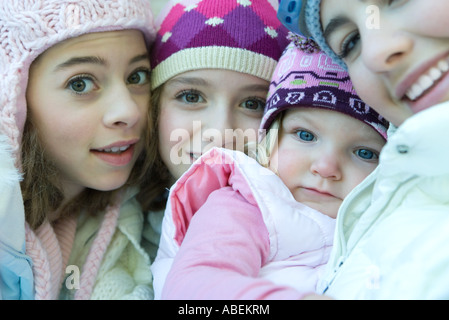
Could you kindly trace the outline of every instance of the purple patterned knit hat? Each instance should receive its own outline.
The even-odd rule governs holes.
[[[288,42],[286,38],[288,31],[277,18],[278,0],[171,0],[162,10],[156,21],[156,25],[158,29],[156,40],[152,50],[151,64],[153,68],[152,77],[152,89],[156,88],[171,78],[186,71],[210,68],[231,70],[249,74],[269,81],[279,59]]]
[[[289,108],[310,107],[327,109],[337,111],[353,117],[367,124],[377,131],[383,138],[387,139],[388,122],[358,97],[347,72],[323,52],[318,50],[318,46],[311,40],[290,34],[289,38],[293,40],[288,46],[282,56],[273,74],[263,118],[260,127],[262,135],[264,131],[268,129],[279,113]]]

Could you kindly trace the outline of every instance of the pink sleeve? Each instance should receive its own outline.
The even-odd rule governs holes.
[[[161,299],[223,299],[227,300],[236,299],[299,299],[304,296],[293,289],[283,286],[278,286],[266,280],[257,278],[261,266],[266,263],[269,253],[269,243],[268,232],[258,207],[248,203],[238,192],[229,187],[225,187],[211,193],[205,204],[196,212],[191,221],[185,237],[166,280]]]

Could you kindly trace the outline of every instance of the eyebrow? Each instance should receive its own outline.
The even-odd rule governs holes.
[[[100,57],[94,56],[87,56],[83,57],[74,57],[56,66],[55,71],[61,70],[75,65],[86,64],[94,64],[103,66],[107,66],[108,62],[104,59]],[[149,57],[148,53],[143,53],[145,54],[138,55],[129,60],[129,64],[133,64],[141,61],[148,60],[149,62]]]
[[[177,78],[169,80],[170,81],[166,84],[185,84],[201,86],[207,86],[208,84],[208,82],[203,79],[199,78],[183,77],[177,77]]]
[[[149,61],[149,54],[147,53],[143,53],[145,54],[138,55],[131,59],[129,63],[130,64],[136,63],[142,61]]]
[[[56,66],[55,71],[61,70],[75,65],[86,64],[107,65],[107,61],[102,58],[94,56],[87,56],[85,57],[74,57]]]
[[[209,85],[207,81],[203,79],[199,78],[181,77],[177,77],[177,78],[169,80],[170,83],[174,84],[178,83],[181,84],[187,84],[201,86],[207,86]],[[254,84],[249,84],[251,85],[243,86],[242,89],[244,90],[257,91],[261,91],[266,92],[268,89],[268,85]]]
[[[267,85],[256,84],[252,84],[252,85],[243,86],[242,89],[245,90],[250,91],[254,91],[267,92],[269,88],[269,86]]]
[[[332,19],[328,25],[326,27],[323,33],[325,39],[327,43],[332,33],[339,28],[344,25],[350,22],[349,19],[344,17],[339,16],[337,17]]]

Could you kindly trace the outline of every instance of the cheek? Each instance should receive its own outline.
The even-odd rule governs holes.
[[[417,29],[420,33],[434,37],[441,38],[449,38],[449,20],[447,16],[447,12],[449,12],[449,1],[441,1],[435,0],[431,1],[422,2],[423,4],[419,9],[414,11],[418,14],[416,14],[416,18],[426,23],[417,24],[415,25]],[[411,21],[418,21],[412,18],[411,18]]]
[[[159,141],[161,153],[162,151],[171,149],[174,145],[182,144],[190,139],[191,131],[192,124],[184,117],[178,114],[170,109],[162,109],[159,119],[158,127]]]
[[[244,118],[242,122],[238,124],[237,129],[241,129],[241,132],[237,131],[236,130],[237,133],[242,135],[244,137],[238,137],[241,138],[239,139],[244,141],[244,143],[253,143],[257,142],[258,138],[258,131],[261,119],[255,118],[249,118],[245,119]]]
[[[93,145],[95,137],[96,126],[84,121],[77,121],[74,119],[70,119],[74,121],[62,121],[66,118],[60,117],[53,120],[49,117],[44,123],[40,123],[40,127],[44,128],[41,132],[41,138],[44,144],[54,155],[62,155],[75,152],[78,150],[78,152],[89,150]]]
[[[245,115],[237,114],[236,117],[236,124],[234,129],[240,129],[244,131],[248,130],[249,131],[257,132],[260,124],[261,118],[256,117],[252,117]]]
[[[380,114],[384,117],[387,118],[386,116],[392,111],[391,109],[393,101],[389,91],[387,89],[387,84],[382,81],[379,77],[377,77],[368,70],[360,67],[349,70],[355,89],[360,98],[366,103],[372,107]]]
[[[301,158],[301,157],[297,150],[288,148],[281,143],[276,151],[272,156],[270,160],[270,167],[273,171],[277,173],[281,179],[286,185],[289,188],[293,187],[294,181],[297,181],[299,176],[306,170],[306,159]]]
[[[384,90],[384,84],[370,71],[359,64],[349,69],[349,73],[355,89],[360,98],[371,106],[373,101],[377,101],[385,96]]]
[[[284,179],[290,179],[294,178],[300,174],[304,169],[304,165],[301,165],[305,162],[300,159],[296,158],[295,160],[293,152],[284,152],[279,154],[278,171],[280,176]]]

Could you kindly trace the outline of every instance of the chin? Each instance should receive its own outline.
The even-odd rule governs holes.
[[[320,212],[325,215],[330,217],[334,219],[337,217],[338,212],[338,208],[336,209],[332,207],[333,208],[325,207],[321,206],[323,205],[315,205],[311,204],[313,205],[308,205],[312,208]],[[308,204],[306,203],[305,203],[306,205]]]
[[[118,178],[112,179],[106,179],[103,181],[98,181],[98,180],[92,183],[88,186],[91,190],[92,189],[100,191],[113,191],[118,189],[124,186],[127,181],[129,177],[129,174],[125,177]]]

